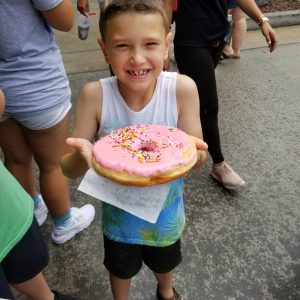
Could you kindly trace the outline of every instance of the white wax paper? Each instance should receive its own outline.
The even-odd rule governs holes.
[[[155,223],[166,199],[171,186],[171,184],[169,183],[146,187],[125,186],[116,183],[100,175],[93,169],[89,169],[83,179],[78,188],[78,190],[91,196],[97,199],[108,203],[124,210],[140,218],[152,223]]]

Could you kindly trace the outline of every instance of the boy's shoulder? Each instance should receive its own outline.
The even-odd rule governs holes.
[[[183,93],[188,92],[192,90],[197,89],[196,85],[193,79],[186,75],[181,74],[177,73],[176,76],[176,91],[180,93]]]
[[[85,103],[92,104],[92,103],[99,104],[99,100],[102,104],[102,88],[99,80],[95,81],[94,81],[86,83],[83,87],[80,93],[80,97],[79,98],[81,103]]]

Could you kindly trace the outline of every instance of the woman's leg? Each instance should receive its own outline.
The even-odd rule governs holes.
[[[233,57],[236,58],[240,58],[240,53],[241,47],[246,35],[247,26],[246,19],[244,12],[238,7],[232,10],[232,18],[235,24],[235,27],[232,36],[232,41]]]
[[[20,183],[27,192],[29,194],[33,197],[36,195],[36,191],[34,182],[34,178],[32,168],[32,153],[23,132],[22,126],[18,122],[11,118],[3,122],[0,122],[0,146],[4,154],[5,165],[7,168]]]
[[[200,114],[204,140],[208,143],[208,150],[215,164],[224,161],[221,149],[218,122],[218,99],[216,81],[213,61],[209,50],[205,48],[187,47],[176,47],[174,48],[177,65],[180,73],[191,77],[195,82],[197,86],[200,100]]]
[[[191,77],[195,82],[197,86],[200,100],[200,115],[204,139],[208,145],[208,149],[213,161],[213,166],[211,175],[225,187],[229,189],[237,189],[245,185],[245,181],[225,162],[221,149],[218,122],[218,100],[216,82],[213,60],[209,50],[205,48],[181,47],[175,47],[175,56],[179,72]]]
[[[69,114],[63,118],[64,119],[54,126],[50,128],[42,130],[33,130],[23,127],[24,136],[32,152],[40,171],[40,189],[44,200],[48,208],[52,218],[57,218],[66,214],[70,208],[70,203],[68,181],[66,177],[63,174],[60,167],[60,161],[65,149],[65,141],[68,132]]]

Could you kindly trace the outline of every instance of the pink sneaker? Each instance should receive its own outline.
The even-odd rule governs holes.
[[[225,188],[234,190],[237,189],[244,187],[246,184],[246,182],[232,169],[228,163],[224,162],[225,163],[217,164],[213,164],[211,175],[211,176],[222,184]]]

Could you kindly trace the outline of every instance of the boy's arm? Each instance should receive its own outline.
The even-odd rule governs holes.
[[[74,11],[73,9],[71,0],[63,0],[60,4],[55,7],[54,8],[47,11],[40,11],[47,22],[47,23],[55,29],[61,31],[66,31],[66,32],[71,30],[74,24]]]
[[[76,178],[83,175],[92,165],[92,148],[93,146],[91,142],[93,141],[97,132],[100,122],[100,116],[102,108],[102,90],[99,81],[95,81],[86,85],[81,92],[77,106],[72,137],[66,140],[67,146],[65,153],[61,160],[61,167],[65,176],[72,178]]]
[[[202,131],[200,119],[200,115],[199,100],[198,91],[196,85],[192,79],[184,75],[177,74],[176,97],[177,97],[178,117],[178,128],[192,136],[195,141],[196,146],[198,150],[198,160],[194,168],[202,166],[205,162],[207,158],[206,149],[207,151],[207,145],[202,139]]]

